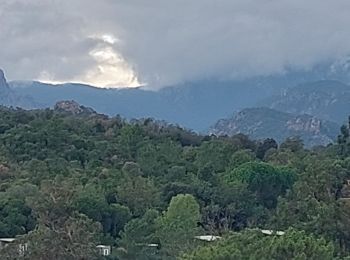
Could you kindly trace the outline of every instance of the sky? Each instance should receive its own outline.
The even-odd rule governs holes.
[[[4,69],[9,80],[38,80],[55,83],[68,82],[80,82],[102,87],[134,87],[142,85],[150,89],[157,89],[167,86],[209,78],[228,79],[282,73],[288,68],[303,69],[307,70],[320,63],[333,59],[339,59],[350,54],[350,0],[344,0],[165,0],[0,0],[0,68]]]

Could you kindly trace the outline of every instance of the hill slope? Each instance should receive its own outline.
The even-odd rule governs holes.
[[[298,136],[302,138],[306,146],[325,145],[334,141],[338,133],[339,128],[337,124],[330,122],[321,120],[315,117],[307,115],[295,115],[267,108],[249,108],[241,111],[230,118],[219,120],[215,125],[211,127],[210,132],[216,135],[227,135],[231,136],[240,133],[245,134],[253,138],[262,139],[271,137],[280,142],[291,136]]]
[[[16,91],[10,87],[5,77],[4,73],[0,68],[0,104],[5,106],[9,106],[27,108],[33,108],[37,106],[34,101],[33,99],[26,95],[23,95],[16,93]]]
[[[203,131],[207,130],[211,123],[224,116],[230,111],[234,111],[239,110],[245,107],[254,105],[261,97],[268,97],[272,93],[268,83],[265,85],[258,81],[253,80],[251,81],[237,82],[233,81],[226,82],[216,81],[207,81],[190,83],[179,86],[165,88],[156,92],[139,88],[133,89],[104,89],[92,87],[87,85],[75,84],[49,85],[38,82],[25,82],[17,81],[9,83],[12,90],[23,95],[29,95],[35,99],[36,103],[41,104],[38,108],[51,107],[57,102],[61,100],[74,100],[83,105],[94,108],[97,112],[107,114],[111,116],[118,114],[128,118],[142,118],[149,117],[160,119],[179,124],[185,127],[199,131]]]
[[[53,107],[55,103],[61,100],[75,100],[84,106],[93,107],[97,112],[107,114],[111,116],[119,114],[127,118],[145,118],[150,117],[178,124],[184,127],[193,129],[197,131],[207,132],[209,126],[219,118],[223,118],[230,113],[249,107],[264,106],[287,112],[299,114],[307,113],[323,119],[341,122],[346,118],[350,100],[346,85],[332,81],[322,81],[316,84],[319,88],[307,83],[318,79],[322,79],[328,75],[323,70],[310,72],[288,72],[282,75],[270,76],[226,81],[209,79],[172,86],[156,91],[139,88],[133,89],[103,89],[81,84],[68,84],[54,85],[35,82],[14,81],[9,83],[10,90],[15,93],[17,98],[10,102],[0,102],[5,105],[13,105],[28,108],[38,108]],[[17,97],[31,97],[31,102],[21,100]],[[305,84],[297,88],[290,88],[301,83]],[[287,92],[281,91],[288,88]]]
[[[325,120],[330,120],[339,123],[343,123],[346,119],[350,111],[350,86],[337,81],[324,80],[322,81],[313,82],[299,85],[296,87],[288,89],[280,95],[269,98],[263,101],[261,105],[285,112],[297,114],[309,114]]]

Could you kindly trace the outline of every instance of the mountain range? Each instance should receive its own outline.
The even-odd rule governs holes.
[[[280,94],[276,94],[257,102],[257,107],[244,109],[230,116],[216,122],[210,129],[210,133],[217,135],[232,135],[240,133],[246,134],[253,138],[260,139],[271,137],[281,142],[288,137],[293,136],[297,136],[301,137],[307,147],[318,145],[326,145],[333,142],[339,133],[340,125],[345,123],[350,114],[350,86],[339,81],[333,80],[323,80],[304,83],[298,85],[290,88],[280,89]]]
[[[303,140],[305,145],[308,147],[319,145],[327,145],[335,140],[339,132],[339,125],[330,121],[320,120],[320,119],[310,115],[297,115],[283,112],[268,108],[261,107],[257,108],[248,108],[241,111],[226,119],[222,119],[210,128],[210,133],[218,136],[223,135],[231,136],[236,134],[243,133],[255,139],[263,139],[273,137],[277,142],[281,142],[290,137],[299,137]]]
[[[9,106],[26,108],[30,109],[35,107],[35,101],[29,96],[25,96],[21,94],[16,92],[13,88],[11,88],[6,80],[4,73],[0,68],[0,104],[5,106]]]
[[[350,86],[338,81],[326,80],[321,81],[311,82],[302,84],[284,91],[279,95],[275,95],[264,100],[259,104],[267,107],[285,112],[296,114],[307,114],[315,116],[325,120],[330,120],[338,123],[342,123],[346,120],[350,113]]]
[[[342,65],[334,65],[332,70],[319,67],[310,72],[289,72],[281,75],[235,80],[207,80],[184,83],[180,85],[167,87],[157,91],[152,91],[144,88],[120,89],[104,89],[87,85],[70,83],[54,85],[33,81],[15,81],[7,82],[2,71],[0,69],[0,103],[7,106],[20,107],[27,109],[52,107],[58,102],[64,100],[73,100],[86,107],[91,107],[98,112],[111,116],[118,115],[128,118],[154,118],[158,120],[164,120],[201,133],[208,133],[209,129],[213,133],[232,134],[238,132],[244,133],[256,138],[261,138],[265,137],[264,131],[278,140],[292,134],[299,134],[308,139],[307,144],[325,144],[334,138],[336,134],[334,129],[344,122],[350,113],[350,86],[334,79],[350,80],[345,75],[346,62]],[[309,124],[314,124],[308,121],[319,122],[326,128],[320,128],[319,136],[313,139],[309,136],[316,132],[294,132],[285,124],[293,119]],[[254,112],[261,116],[262,125],[258,129],[253,131],[254,125],[249,114]],[[231,122],[239,119],[228,115],[237,115],[241,110],[248,117],[240,117],[239,122]],[[260,108],[250,111],[245,108]],[[225,120],[216,121],[221,118],[228,118]],[[273,110],[267,110],[261,107],[269,108]],[[220,126],[218,131],[212,131]],[[247,128],[248,123],[253,125]],[[242,123],[244,118],[247,123]]]
[[[253,106],[263,97],[268,97],[274,93],[274,88],[278,86],[277,80],[272,83],[267,80],[264,81],[256,79],[241,81],[216,81],[212,80],[189,83],[171,87],[164,88],[158,91],[152,91],[141,88],[123,89],[105,89],[79,84],[65,84],[55,85],[38,82],[31,82],[15,81],[9,82],[10,88],[20,96],[32,96],[34,100],[32,108],[36,108],[53,107],[55,103],[61,100],[74,100],[83,105],[94,108],[97,112],[106,114],[111,116],[119,114],[127,118],[145,118],[150,117],[167,121],[198,131],[205,132],[214,121],[225,116],[233,111],[237,111],[246,107]]]

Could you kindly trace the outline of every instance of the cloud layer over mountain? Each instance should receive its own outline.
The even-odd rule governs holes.
[[[213,77],[218,78],[243,77],[283,72],[287,68],[310,69],[315,64],[350,54],[350,2],[346,0],[311,0],[307,1],[297,0],[176,0],[172,1],[156,0],[149,1],[145,0],[72,0],[68,1],[50,0],[1,0],[0,5],[0,66],[7,70],[9,79],[38,79],[50,81],[79,81],[103,86],[148,84],[152,89],[181,82]]]

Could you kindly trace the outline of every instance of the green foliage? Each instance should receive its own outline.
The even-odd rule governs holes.
[[[155,244],[153,245],[159,244],[159,240],[156,236],[157,226],[157,220],[160,214],[155,210],[150,208],[143,216],[139,218],[134,219],[128,222],[125,226],[124,231],[121,232],[121,239],[118,244],[122,247],[118,252],[119,257],[122,259],[155,259],[155,255],[157,255],[158,248],[151,247],[148,245]]]
[[[148,178],[140,177],[142,176],[130,177],[129,176],[122,180],[124,181],[117,187],[117,198],[119,202],[126,205],[130,209],[134,216],[142,216],[148,209],[152,207],[156,207],[159,203],[159,194],[152,180]]]
[[[26,233],[32,230],[35,226],[35,221],[32,212],[31,208],[26,205],[24,199],[9,196],[5,193],[0,195],[0,237],[14,237],[17,235],[21,235]]]
[[[276,206],[278,196],[283,195],[287,189],[291,187],[294,181],[295,177],[292,171],[286,168],[277,168],[265,163],[257,162],[248,162],[240,166],[232,171],[224,177],[226,182],[229,184],[233,184],[237,182],[242,182],[247,184],[248,189],[256,195],[258,202],[268,208],[272,208]]]
[[[348,126],[342,127],[338,144],[306,151],[299,139],[288,139],[278,147],[272,139],[253,141],[241,134],[231,137],[202,136],[180,128],[148,119],[128,122],[118,117],[111,118],[97,114],[72,115],[50,110],[28,111],[0,108],[0,237],[17,237],[17,242],[1,251],[1,258],[12,259],[19,243],[31,242],[28,259],[96,259],[95,245],[100,244],[112,245],[115,259],[174,259],[187,252],[187,259],[317,259],[327,259],[331,256],[347,257],[350,253],[350,184],[350,158],[347,149],[349,141]],[[266,229],[289,230],[285,237],[264,237],[261,233],[246,230],[255,228]],[[230,236],[219,242],[204,244],[195,239],[195,235],[207,235]]]
[[[247,231],[239,233],[234,233],[223,239],[210,245],[198,248],[191,253],[182,257],[183,260],[236,260],[258,260],[281,259],[301,260],[312,259],[316,260],[320,259],[329,260],[334,259],[334,247],[331,243],[327,243],[324,239],[307,235],[306,232],[289,229],[284,236],[265,236],[259,231]]]
[[[305,158],[308,162],[308,166],[293,187],[293,188],[286,198],[280,199],[274,221],[277,228],[286,228],[291,226],[306,230],[311,233],[318,234],[334,241],[346,252],[349,248],[349,242],[350,234],[347,230],[350,228],[348,219],[349,215],[349,205],[346,201],[340,199],[343,188],[343,184],[350,175],[349,168],[345,168],[346,164],[337,160],[326,160],[321,162],[315,158]]]
[[[229,167],[231,169],[233,169],[245,163],[250,162],[255,160],[255,157],[253,152],[249,150],[239,150],[233,154],[230,160]]]
[[[23,236],[14,243],[5,248],[1,253],[2,259],[6,260],[21,259],[36,259],[40,260],[51,259],[65,259],[69,260],[82,259],[98,259],[98,253],[96,249],[96,240],[94,236],[98,231],[98,226],[85,216],[76,214],[66,219],[63,226],[55,230],[48,227],[43,223],[39,223],[38,227],[27,235]],[[28,244],[28,250],[24,252],[25,254],[23,258],[20,254],[19,256],[18,246]]]
[[[262,159],[260,160],[264,159],[266,153],[271,149],[276,149],[278,148],[278,144],[277,143],[274,139],[268,138],[263,141],[263,142],[258,145],[256,153],[257,158]]]
[[[299,137],[289,137],[291,138],[287,138],[280,146],[281,149],[287,149],[293,152],[297,152],[302,150],[304,146],[302,139]]]
[[[99,226],[86,216],[76,213],[73,209],[71,203],[71,199],[76,191],[73,181],[63,181],[58,178],[53,181],[47,181],[43,182],[39,193],[32,197],[28,197],[28,204],[32,207],[34,212],[37,217],[37,226],[34,230],[20,238],[19,240],[5,248],[5,253],[1,255],[5,259],[11,259],[18,254],[18,245],[28,243],[28,250],[25,255],[25,259],[82,259],[86,258],[93,259],[97,259],[96,250],[95,246],[97,239],[96,235],[99,231]]]
[[[338,137],[339,151],[340,155],[345,156],[349,156],[350,154],[350,116],[349,118],[348,125],[343,125],[341,128],[340,134]]]
[[[198,227],[198,223],[200,220],[200,209],[198,204],[192,195],[187,195],[180,194],[174,197],[173,197],[166,212],[158,220],[158,229],[157,234],[163,251],[165,255],[170,256],[178,255],[182,252],[184,252],[192,247],[195,235],[197,235],[201,231]]]

